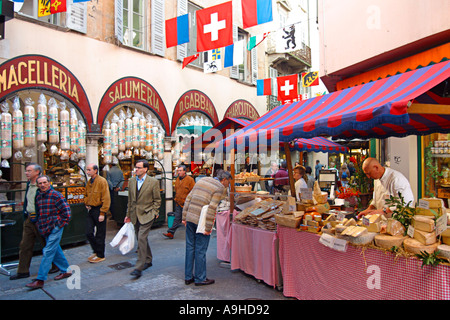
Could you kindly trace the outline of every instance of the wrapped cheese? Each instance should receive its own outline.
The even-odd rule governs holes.
[[[78,150],[78,157],[81,159],[85,159],[86,157],[86,127],[85,123],[81,120],[80,119],[78,125],[79,131]]]
[[[104,158],[104,162],[109,165],[112,161],[111,138],[111,132],[110,123],[107,119],[107,121],[105,121],[105,126],[103,131],[104,137],[103,150]]]
[[[133,126],[133,122],[131,118],[131,112],[128,108],[127,115],[125,121],[125,147],[126,149],[130,149],[132,146],[132,138]]]
[[[48,103],[49,108],[48,111],[48,119],[49,139],[49,143],[52,144],[58,144],[59,142],[59,115],[58,106],[56,101],[54,98],[50,98],[49,102]]]
[[[139,137],[139,147],[142,149],[144,149],[146,145],[146,120],[143,114],[141,114],[139,121],[139,126],[140,130]]]
[[[36,138],[38,143],[43,143],[47,141],[47,102],[44,94],[40,94],[37,107],[37,116],[36,123],[37,127]]]
[[[152,120],[150,115],[147,116],[146,131],[146,140],[145,151],[150,152],[154,151],[153,150],[153,131]]]
[[[70,148],[70,126],[69,122],[70,120],[70,116],[69,112],[66,108],[66,104],[63,100],[60,104],[60,133],[61,131],[60,138],[60,146],[62,150],[69,150]]]
[[[12,118],[9,112],[9,106],[8,102],[4,101],[1,105],[1,111],[2,109],[1,118],[1,138],[0,142],[1,152],[1,159],[8,159],[12,157]]]
[[[126,138],[125,133],[125,118],[126,118],[125,114],[123,110],[121,110],[119,114],[119,120],[117,121],[118,129],[118,144],[119,152],[122,152],[126,150],[125,143]]]
[[[138,111],[136,109],[135,112],[132,118],[132,147],[137,148],[139,148],[140,144],[140,129],[139,124],[140,126],[140,115]]]
[[[79,138],[78,121],[77,117],[76,110],[75,108],[71,108],[70,113],[70,120],[69,124],[70,134],[70,149],[75,152],[78,152],[79,146]]]
[[[398,221],[392,218],[389,218],[387,222],[386,233],[393,236],[403,236],[405,232],[405,229],[403,225]]]
[[[20,109],[20,101],[17,95],[14,99],[13,105],[12,122],[12,130],[13,148],[19,150],[23,149],[24,147],[23,124],[23,114],[21,110]]]
[[[119,119],[117,115],[115,114],[114,113],[111,122],[111,151],[113,156],[118,155],[119,151],[118,142],[118,125],[117,123]]]
[[[26,98],[25,100],[24,113],[24,146],[27,148],[32,148],[36,146],[36,131],[35,108],[33,107],[34,101],[30,98]]]

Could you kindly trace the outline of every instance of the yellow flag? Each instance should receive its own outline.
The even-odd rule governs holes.
[[[38,3],[38,17],[41,17],[46,16],[51,14],[51,0],[39,0]]]

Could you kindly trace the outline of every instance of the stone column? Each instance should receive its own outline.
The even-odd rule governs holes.
[[[174,211],[173,204],[173,184],[172,180],[173,176],[172,167],[172,151],[171,153],[172,145],[172,137],[166,137],[164,140],[164,154],[163,165],[166,175],[165,185],[166,197],[166,221],[167,219],[167,213]]]
[[[103,134],[99,133],[93,133],[91,132],[86,134],[86,165],[91,164],[95,164],[99,166],[98,145],[100,139],[103,138]]]

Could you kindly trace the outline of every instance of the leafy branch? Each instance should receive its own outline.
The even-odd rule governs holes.
[[[438,251],[436,251],[431,254],[425,251],[421,251],[420,253],[415,255],[418,258],[422,261],[422,268],[426,265],[430,265],[434,267],[443,262],[447,262],[445,260],[437,257],[439,253],[439,249]]]
[[[407,230],[412,221],[413,216],[416,214],[416,207],[410,207],[411,201],[405,204],[404,198],[399,191],[398,197],[394,196],[390,196],[390,198],[385,201],[388,206],[391,207],[395,206],[395,209],[393,211],[392,218],[400,222],[405,228]]]

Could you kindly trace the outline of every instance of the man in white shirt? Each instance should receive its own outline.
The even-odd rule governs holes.
[[[398,196],[399,192],[404,199],[404,202],[410,206],[414,206],[415,202],[413,193],[408,179],[401,173],[390,168],[386,168],[381,165],[377,159],[373,158],[367,158],[364,162],[362,168],[367,177],[374,179],[374,188],[373,199],[369,207],[358,215],[358,218],[365,215],[370,214],[383,213],[386,217],[390,217],[392,214],[392,210],[385,205],[385,200],[390,198],[390,196]]]

